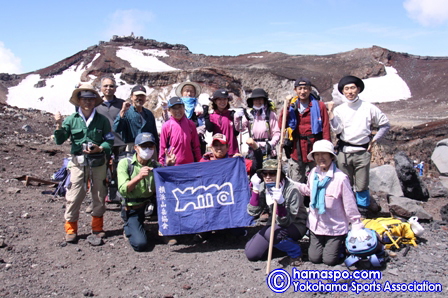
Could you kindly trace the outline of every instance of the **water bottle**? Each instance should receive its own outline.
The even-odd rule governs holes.
[[[418,221],[418,217],[414,216],[407,221],[410,223],[412,231],[413,231],[416,236],[420,237],[422,236],[424,232],[424,228],[422,227]]]

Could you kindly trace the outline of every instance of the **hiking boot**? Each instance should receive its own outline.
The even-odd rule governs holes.
[[[302,258],[301,257],[293,258],[289,256],[287,256],[280,260],[279,263],[281,265],[285,268],[289,266],[297,267],[303,264]]]
[[[173,246],[177,244],[177,240],[175,238],[171,237],[164,236],[163,239],[165,243],[169,246]]]
[[[75,242],[77,237],[77,235],[75,234],[66,234],[65,237],[65,241],[71,243]]]
[[[91,213],[93,210],[93,203],[90,203],[88,207],[87,207],[85,212],[87,213]]]
[[[105,231],[92,231],[92,234],[97,236],[98,237],[104,239],[102,238],[106,238],[106,234]]]

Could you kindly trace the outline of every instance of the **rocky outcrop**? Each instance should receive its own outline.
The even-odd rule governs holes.
[[[370,170],[370,176],[369,189],[376,192],[384,192],[391,195],[396,196],[403,196],[403,192],[401,188],[401,185],[394,167],[390,165],[385,165],[383,166],[375,167]]]
[[[448,176],[448,139],[443,139],[437,143],[436,147],[433,152],[431,158],[432,162],[434,163],[438,170],[440,174],[444,176]]]
[[[426,221],[430,221],[434,218],[420,206],[418,201],[413,200],[405,197],[401,197],[391,196],[389,199],[389,211],[395,216],[396,216],[408,219],[413,216],[417,216],[421,220]]]
[[[394,156],[395,166],[396,171],[401,184],[402,190],[405,196],[417,200],[426,200],[430,197],[427,189],[424,183],[418,175],[414,168],[412,161],[409,158],[404,152],[400,151]]]

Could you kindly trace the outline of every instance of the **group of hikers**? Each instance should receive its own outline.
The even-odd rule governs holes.
[[[270,239],[271,229],[275,229],[273,243],[277,249],[286,252],[287,257],[281,262],[296,266],[302,262],[302,250],[298,241],[309,233],[308,259],[312,262],[333,265],[340,263],[340,249],[350,228],[359,240],[367,237],[361,218],[370,208],[369,176],[372,145],[383,137],[390,128],[388,118],[375,106],[360,99],[359,95],[364,89],[364,82],[356,76],[345,76],[339,81],[338,88],[344,99],[343,103],[335,107],[333,102],[321,102],[316,88],[307,77],[298,78],[294,84],[295,96],[288,99],[286,113],[277,115],[274,104],[265,90],[256,87],[247,99],[247,108],[231,108],[232,95],[225,89],[216,90],[209,99],[211,104],[202,106],[197,102],[202,89],[198,83],[188,81],[178,85],[175,91],[176,95],[163,104],[163,125],[159,134],[153,113],[144,106],[147,99],[145,86],[137,85],[131,91],[130,102],[116,97],[117,83],[111,75],[101,78],[101,96],[92,85],[83,83],[73,91],[70,101],[78,110],[63,120],[59,112],[55,115],[56,127],[54,137],[57,145],[71,139],[70,183],[66,194],[65,227],[65,241],[76,242],[80,209],[89,187],[91,192],[92,233],[98,237],[106,237],[103,225],[103,216],[106,210],[105,199],[108,194],[106,175],[108,163],[114,164],[111,179],[115,179],[121,199],[121,216],[124,222],[124,233],[134,251],[143,251],[149,246],[144,224],[146,208],[157,200],[153,169],[158,167],[173,166],[242,156],[238,143],[238,135],[247,131],[248,151],[244,158],[251,191],[247,212],[254,217],[271,217],[276,203],[276,224],[271,228],[271,220],[247,242],[245,249],[246,257],[253,262],[266,258]],[[287,162],[279,166],[279,150],[285,150]],[[205,143],[205,131],[212,132],[211,144]],[[178,242],[175,237],[164,237],[169,246]],[[337,137],[336,148],[331,141],[331,130]],[[135,152],[126,158],[118,159],[125,152]],[[195,240],[202,240],[206,234],[194,235]],[[379,128],[373,138],[371,125]],[[281,131],[284,116],[287,129]],[[280,184],[276,185],[277,174],[280,174]]]

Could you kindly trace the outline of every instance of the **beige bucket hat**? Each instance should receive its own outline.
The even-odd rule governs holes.
[[[330,141],[326,140],[317,140],[313,145],[313,150],[307,155],[307,159],[310,160],[314,160],[313,155],[313,153],[318,152],[325,152],[329,153],[335,157],[336,157],[335,153],[334,152],[334,146]]]
[[[196,99],[201,93],[201,91],[202,89],[200,85],[194,82],[188,81],[182,83],[177,86],[175,92],[178,97],[182,97],[182,92],[181,94],[182,88],[186,85],[190,85],[194,87],[195,89],[196,94],[195,95]]]
[[[80,83],[79,87],[74,90],[70,99],[69,102],[76,106],[79,106],[79,99],[78,94],[83,91],[88,91],[92,92],[91,96],[87,96],[89,97],[93,97],[93,95],[96,95],[95,106],[96,107],[100,105],[103,101],[103,100],[99,94],[90,83]]]

